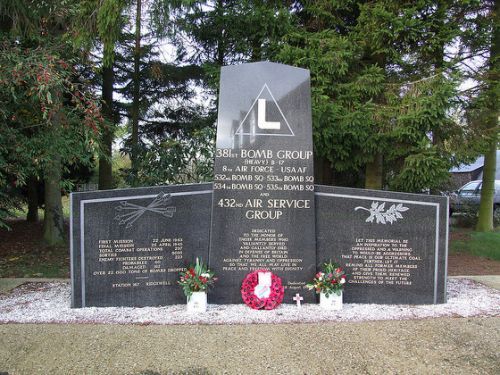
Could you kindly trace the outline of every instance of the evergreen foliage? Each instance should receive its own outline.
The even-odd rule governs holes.
[[[287,36],[277,57],[282,61],[311,69],[313,92],[314,139],[317,154],[328,160],[334,170],[340,172],[365,169],[366,175],[379,155],[383,155],[384,186],[399,190],[417,192],[441,187],[449,176],[447,172],[453,164],[464,160],[461,152],[457,153],[452,143],[464,140],[466,128],[453,117],[460,105],[458,91],[461,77],[453,61],[443,56],[462,32],[450,2],[437,3],[429,1],[411,2],[389,1],[368,2],[350,1],[344,2],[304,1],[298,13],[299,23]]]
[[[2,29],[0,47],[0,122],[0,188],[1,192],[10,191],[13,186],[24,186],[29,176],[39,176],[45,180],[45,208],[44,233],[47,244],[54,244],[63,240],[61,201],[61,188],[70,186],[69,181],[62,185],[62,173],[72,166],[81,165],[92,165],[101,120],[98,105],[79,76],[77,67],[79,61],[62,37],[64,33],[64,25],[71,13],[67,1],[54,1],[36,5],[28,1],[17,3],[18,8],[1,8]],[[15,9],[22,9],[27,12],[22,14]],[[60,5],[68,6],[59,10]]]
[[[130,186],[206,181],[211,180],[219,72],[222,65],[264,60],[278,61],[311,70],[314,144],[318,167],[317,182],[384,188],[411,192],[440,191],[448,181],[450,167],[485,153],[490,171],[498,140],[498,15],[497,2],[490,0],[395,1],[331,0],[268,1],[258,0],[152,0],[45,0],[39,3],[23,0],[0,3],[0,122],[0,202],[0,224],[6,208],[15,205],[12,190],[34,176],[61,178],[61,173],[77,164],[91,166],[98,156],[101,188],[112,188],[112,144],[116,133],[124,130],[122,153],[132,160],[132,167],[120,170]],[[486,177],[485,200],[480,217],[488,217],[491,177]],[[101,92],[100,103],[89,94]],[[480,219],[482,227],[490,229],[490,223]]]

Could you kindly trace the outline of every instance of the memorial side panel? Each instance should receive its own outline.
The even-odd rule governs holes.
[[[74,267],[73,274],[74,307],[99,306],[152,306],[181,303],[186,302],[181,289],[177,284],[178,274],[186,265],[197,257],[208,260],[208,250],[211,196],[211,185],[199,186],[191,185],[183,191],[183,186],[143,189],[129,189],[125,191],[114,191],[114,195],[95,193],[78,196],[78,224],[77,234],[80,240],[73,249],[72,258],[79,268]]]
[[[344,266],[348,275],[348,279],[344,296],[345,302],[362,303],[400,303],[417,304],[438,303],[446,301],[444,287],[446,271],[443,260],[447,258],[447,250],[443,240],[447,234],[441,213],[443,208],[442,199],[433,199],[432,197],[390,192],[377,192],[364,190],[328,187],[317,187],[316,194],[318,263],[332,259]]]

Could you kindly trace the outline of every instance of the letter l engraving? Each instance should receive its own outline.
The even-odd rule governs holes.
[[[266,121],[265,116],[266,118],[266,100],[264,99],[258,99],[258,127],[261,129],[268,129],[279,130],[280,128],[280,122],[270,122]]]

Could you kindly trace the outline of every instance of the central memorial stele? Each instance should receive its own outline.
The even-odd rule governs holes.
[[[246,274],[254,270],[263,269],[269,270],[281,277],[285,288],[285,301],[291,304],[293,294],[303,290],[306,283],[314,276],[316,268],[315,218],[310,81],[309,70],[268,62],[258,62],[244,65],[223,67],[221,73],[214,179],[209,263],[220,279],[209,295],[210,303],[241,303],[240,286]],[[305,299],[312,302],[315,296],[308,292]]]

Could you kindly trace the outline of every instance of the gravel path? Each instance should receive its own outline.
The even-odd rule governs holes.
[[[108,325],[78,325],[18,324],[0,325],[0,372],[7,371],[10,375],[19,374],[216,374],[224,373],[237,374],[271,373],[276,374],[474,374],[500,374],[500,356],[498,348],[500,341],[500,317],[484,318],[448,318],[402,321],[362,322],[358,323],[344,322],[339,323],[219,326],[201,325],[168,326]]]
[[[364,304],[344,304],[342,311],[325,311],[316,304],[305,304],[301,309],[294,305],[282,305],[271,311],[254,311],[243,304],[231,305],[209,305],[208,312],[201,314],[190,314],[186,312],[185,304],[161,307],[129,308],[119,307],[71,309],[69,305],[70,297],[70,286],[65,283],[29,283],[15,289],[12,293],[0,296],[0,323],[67,323],[140,324],[144,325],[153,324],[204,324],[305,323],[353,321],[400,320],[439,317],[475,317],[500,316],[500,291],[485,286],[467,279],[450,279],[448,285],[448,300],[447,304],[431,305],[386,305]]]
[[[65,283],[36,283],[26,284],[0,297],[0,374],[109,374],[150,375],[177,374],[326,374],[500,374],[500,292],[470,280],[452,278],[448,284],[449,302],[443,305],[411,306],[366,305],[346,304],[341,312],[324,312],[316,305],[306,305],[300,309],[290,304],[271,311],[253,311],[243,305],[223,306],[211,305],[208,312],[199,316],[188,316],[183,305],[154,308],[105,308],[69,309],[69,286]]]

